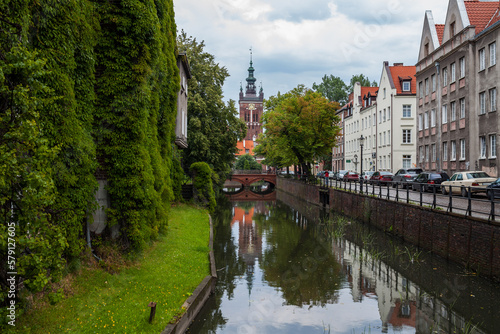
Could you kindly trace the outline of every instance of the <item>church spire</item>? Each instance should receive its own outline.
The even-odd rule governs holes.
[[[256,95],[256,89],[255,85],[256,79],[254,76],[253,60],[252,57],[253,55],[252,48],[250,48],[250,66],[248,69],[249,74],[246,80],[247,82],[246,91],[246,95]]]

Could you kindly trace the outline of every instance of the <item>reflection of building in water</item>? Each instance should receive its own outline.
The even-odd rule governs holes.
[[[231,225],[238,224],[238,255],[244,260],[248,267],[248,270],[253,270],[253,266],[255,265],[255,260],[261,257],[262,253],[262,236],[257,231],[255,222],[253,219],[253,215],[258,212],[259,209],[255,207],[241,207],[235,206],[233,209],[233,219]]]
[[[447,332],[453,332],[453,328],[464,328],[466,323],[463,317],[453,311],[438,298],[428,295],[412,282],[408,280],[387,264],[368,253],[350,241],[344,240],[339,244],[333,241],[332,248],[336,255],[343,265],[347,275],[347,279],[351,286],[353,300],[361,302],[365,298],[374,298],[378,300],[379,310],[383,328],[383,333],[387,333],[390,325],[397,328],[404,326],[416,328],[416,333],[429,333],[438,327]],[[475,333],[484,333],[477,329]]]

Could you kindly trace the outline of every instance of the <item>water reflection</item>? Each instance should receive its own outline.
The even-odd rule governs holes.
[[[280,201],[262,202],[239,202],[227,203],[214,215],[215,241],[214,247],[219,277],[215,293],[191,328],[189,333],[439,333],[460,333],[476,325],[481,328],[466,333],[495,333],[494,320],[499,318],[499,288],[492,283],[467,275],[439,259],[418,251],[366,226],[340,218],[333,219],[317,208],[305,206],[296,210]]]

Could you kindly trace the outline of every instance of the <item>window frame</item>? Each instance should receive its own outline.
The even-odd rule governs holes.
[[[461,79],[465,77],[465,57],[461,57],[459,60],[459,64],[460,78]]]
[[[486,67],[485,62],[485,48],[483,48],[478,51],[478,59],[479,71],[481,71],[485,70]]]
[[[486,159],[486,137],[484,136],[480,136],[479,139],[479,145],[480,143],[479,152],[479,159]]]
[[[413,105],[409,104],[403,104],[402,107],[402,118],[410,118],[412,117],[411,106]]]
[[[460,160],[462,161],[466,159],[466,145],[465,139],[460,139],[459,144],[460,142]]]
[[[457,117],[456,112],[456,101],[451,101],[450,104],[450,121],[452,122],[456,121]]]
[[[495,158],[497,157],[496,152],[496,134],[490,134],[489,137],[490,148],[489,153],[489,158]]]
[[[450,161],[456,161],[456,141],[454,140],[452,141],[451,142],[451,152]]]
[[[496,99],[497,92],[496,87],[489,89],[489,98],[490,112],[496,111],[497,109],[496,105],[497,103],[497,97]]]
[[[411,131],[411,129],[402,129],[402,144],[412,144]]]
[[[450,64],[450,82],[452,83],[456,81],[456,66],[455,62],[454,62]]]
[[[459,99],[460,107],[460,119],[464,119],[466,117],[465,106],[465,97]]]
[[[443,142],[442,145],[443,143],[443,147],[442,150],[443,148],[442,157],[443,161],[448,161],[448,142]]]
[[[486,114],[486,96],[485,91],[479,93],[479,115],[483,115]]]
[[[496,65],[496,41],[491,43],[490,43],[488,47],[489,49],[489,65],[490,67]]]
[[[447,106],[448,105],[444,104],[442,106],[442,124],[447,124],[448,122],[448,117]]]

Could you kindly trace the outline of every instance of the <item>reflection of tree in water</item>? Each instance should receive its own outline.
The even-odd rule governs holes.
[[[266,280],[272,286],[279,287],[283,294],[283,298],[291,305],[323,305],[336,302],[338,298],[338,292],[342,278],[341,267],[329,250],[328,245],[315,235],[314,231],[306,227],[307,223],[302,216],[285,205],[278,205],[276,210],[270,212],[267,216],[255,215],[254,218],[262,232],[266,234],[267,247],[264,251],[261,266]]]

